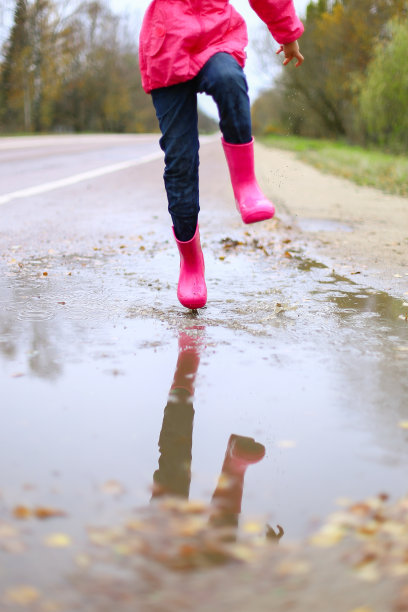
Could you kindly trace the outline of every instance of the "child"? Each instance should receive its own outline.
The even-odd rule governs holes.
[[[180,253],[180,274],[177,296],[183,306],[193,309],[203,307],[208,299],[204,276],[204,262],[198,229],[199,191],[198,185],[199,147],[197,120],[197,92],[204,92],[212,96],[218,107],[223,146],[228,165],[237,206],[244,223],[251,223],[271,218],[274,214],[274,207],[262,193],[255,178],[253,144],[247,83],[243,70],[246,55],[244,49],[248,43],[246,26],[243,19],[227,0],[152,0],[144,17],[140,36],[139,53],[143,87],[147,93],[151,93],[162,134],[160,145],[165,154],[164,180],[175,239]],[[303,26],[296,15],[292,0],[249,0],[252,7],[269,28],[285,56],[284,65],[296,58],[298,67],[303,61],[297,41],[303,32]]]

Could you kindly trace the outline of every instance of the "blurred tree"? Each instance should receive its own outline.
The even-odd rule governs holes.
[[[367,76],[360,93],[360,105],[362,121],[367,131],[369,139],[378,144],[386,146],[396,152],[408,153],[408,70],[397,59],[408,57],[408,25],[406,21],[393,20],[389,24],[387,31],[387,37],[377,46],[374,57],[368,67]]]
[[[84,1],[69,12],[69,3],[63,7],[52,0],[16,0],[13,25],[3,48],[3,56],[0,65],[0,131],[27,131],[153,131],[159,129],[150,98],[142,90],[138,64],[138,52],[135,32],[129,31],[126,20],[113,14],[103,2],[96,0]]]
[[[23,125],[28,130],[31,125],[31,101],[29,83],[29,60],[30,50],[28,32],[28,13],[26,0],[17,0],[14,13],[14,21],[5,51],[5,56],[1,67],[0,110],[0,119],[4,125],[12,126],[16,123]]]
[[[307,59],[299,70],[289,65],[277,80],[275,87],[280,93],[282,104],[281,120],[282,130],[306,135],[335,137],[344,136],[357,141],[360,137],[358,116],[359,112],[358,95],[362,80],[368,65],[374,54],[376,45],[386,34],[386,24],[392,16],[407,16],[407,0],[317,0],[309,3],[306,16],[305,31],[300,42],[302,52]]]

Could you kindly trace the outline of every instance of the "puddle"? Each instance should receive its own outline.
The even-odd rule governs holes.
[[[66,515],[43,523],[29,518],[28,548],[20,560],[0,551],[0,560],[9,567],[0,581],[26,570],[40,584],[48,584],[45,571],[54,555],[43,543],[54,532],[67,534],[75,551],[89,548],[89,534],[85,526],[117,525],[131,516],[135,508],[147,509],[164,494],[205,502],[214,512],[213,521],[233,529],[239,541],[249,520],[263,526],[263,538],[270,528],[286,542],[309,535],[336,506],[337,497],[359,499],[386,492],[394,499],[405,493],[408,437],[398,423],[406,419],[408,332],[404,302],[362,286],[297,253],[291,259],[260,239],[255,243],[211,242],[206,264],[210,303],[198,313],[187,313],[175,301],[176,257],[171,246],[137,252],[139,257],[97,252],[85,260],[76,256],[3,265],[0,286],[0,369],[3,419],[0,437],[2,503],[0,521],[21,528],[13,513],[17,506],[60,508]],[[59,556],[60,572],[69,571],[72,556]]]
[[[352,227],[344,223],[339,221],[326,219],[304,218],[297,218],[297,223],[301,230],[312,233],[315,232],[349,232],[354,231]]]

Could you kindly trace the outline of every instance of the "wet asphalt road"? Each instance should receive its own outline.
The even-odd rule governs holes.
[[[408,420],[408,344],[407,303],[374,288],[359,286],[357,277],[344,278],[331,266],[309,259],[307,251],[298,248],[291,220],[279,214],[277,220],[245,228],[237,215],[218,138],[203,139],[201,151],[201,227],[209,297],[207,307],[194,314],[182,309],[176,298],[178,255],[173,243],[162,182],[162,159],[156,136],[85,136],[0,140],[0,366],[2,421],[0,432],[0,526],[21,526],[13,517],[13,508],[60,507],[68,516],[45,523],[33,520],[24,523],[31,543],[27,551],[9,552],[0,528],[0,586],[29,579],[40,584],[50,579],[50,566],[66,568],[67,559],[43,546],[43,539],[53,531],[67,534],[76,552],[86,540],[85,525],[117,521],[135,507],[150,504],[153,481],[174,492],[179,484],[166,478],[166,466],[173,475],[192,456],[191,475],[180,469],[183,493],[210,502],[231,434],[244,441],[253,438],[266,450],[248,469],[243,488],[241,522],[250,516],[283,527],[287,541],[310,534],[341,498],[360,499],[383,492],[397,498],[406,492],[406,468],[408,461],[408,431],[401,426]],[[167,401],[174,377],[183,376],[188,399]],[[158,447],[160,431],[167,441]],[[180,456],[171,447],[184,449]]]

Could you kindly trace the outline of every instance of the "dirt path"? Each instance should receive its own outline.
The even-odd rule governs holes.
[[[294,153],[257,145],[257,161],[260,179],[267,192],[277,202],[278,214],[286,213],[291,219],[296,231],[297,239],[309,252],[314,251],[319,260],[335,263],[338,271],[346,275],[359,273],[365,280],[383,289],[401,295],[408,291],[407,255],[408,249],[408,199],[386,194],[373,188],[361,187],[347,180],[323,173],[297,159]]]

